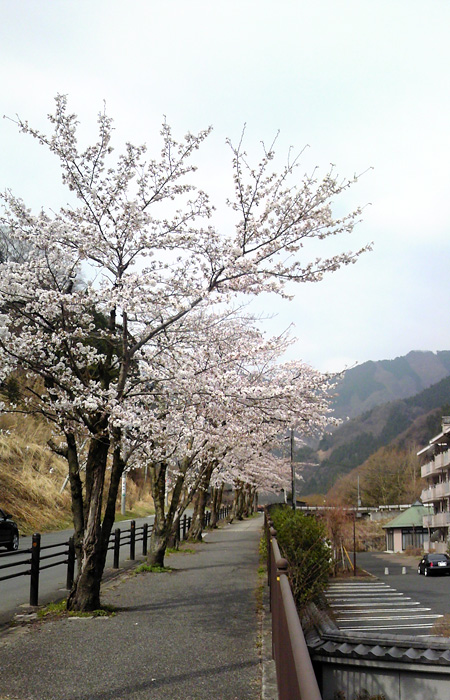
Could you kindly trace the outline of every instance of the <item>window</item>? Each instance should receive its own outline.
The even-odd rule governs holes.
[[[424,533],[422,528],[403,528],[402,531],[402,550],[404,550],[408,547],[413,547],[415,548],[423,546]]]
[[[387,550],[389,551],[393,551],[394,549],[394,541],[393,530],[388,530],[386,531],[387,543]]]

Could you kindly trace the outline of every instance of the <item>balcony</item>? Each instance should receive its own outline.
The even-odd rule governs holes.
[[[434,528],[441,527],[448,527],[450,524],[450,512],[443,512],[431,515],[424,516],[423,521],[423,527],[430,527]]]
[[[439,483],[424,490],[421,495],[421,499],[423,503],[435,501],[450,496],[450,482],[446,481],[445,482]]]
[[[421,499],[423,503],[427,503],[432,502],[435,498],[435,489],[433,488],[430,488],[423,490],[421,494]]]
[[[432,474],[440,472],[439,470],[450,465],[450,451],[448,450],[435,456],[433,460],[429,462],[422,466],[421,470],[421,474],[422,478],[425,478]]]

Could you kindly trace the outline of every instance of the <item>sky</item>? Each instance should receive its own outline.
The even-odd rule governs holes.
[[[198,158],[199,171],[218,205],[224,201],[231,176],[231,155],[225,139],[238,142],[245,124],[247,149],[257,158],[261,141],[269,144],[279,131],[276,148],[282,166],[291,147],[302,154],[302,172],[309,173],[316,165],[324,175],[332,162],[342,177],[362,176],[336,205],[338,214],[363,206],[362,220],[349,237],[325,242],[321,254],[327,257],[337,250],[356,250],[373,241],[373,251],[319,283],[291,287],[291,302],[263,295],[249,305],[269,334],[278,334],[294,323],[292,333],[297,339],[287,359],[302,359],[322,371],[338,371],[369,360],[392,359],[414,350],[450,350],[450,342],[445,300],[450,291],[449,263],[450,123],[450,0],[236,0],[126,0],[0,0],[1,115],[13,118],[16,114],[43,131],[56,93],[68,94],[70,109],[79,115],[81,135],[89,142],[96,138],[96,118],[104,103],[115,124],[117,151],[127,141],[159,149],[158,132],[165,115],[176,136],[214,126]],[[58,207],[66,203],[57,163],[29,137],[21,134],[9,119],[0,119],[0,191],[9,188],[33,209]]]

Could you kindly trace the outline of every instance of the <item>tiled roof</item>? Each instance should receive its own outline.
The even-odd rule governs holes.
[[[302,620],[306,640],[312,659],[316,656],[323,656],[386,661],[448,666],[450,662],[450,639],[439,637],[428,637],[421,640],[416,637],[397,634],[384,634],[382,637],[369,632],[345,632],[340,630],[323,611],[319,611],[316,606],[311,605]]]

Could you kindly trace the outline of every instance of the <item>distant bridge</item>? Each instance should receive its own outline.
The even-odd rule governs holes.
[[[382,517],[391,513],[397,513],[408,509],[412,504],[397,504],[381,505],[373,507],[365,507],[361,506],[357,507],[345,506],[334,506],[325,504],[316,506],[308,505],[304,503],[300,504],[296,503],[296,509],[306,512],[317,512],[339,509],[347,512],[356,513],[361,517],[365,517],[369,516],[371,520],[377,520],[376,514]]]

